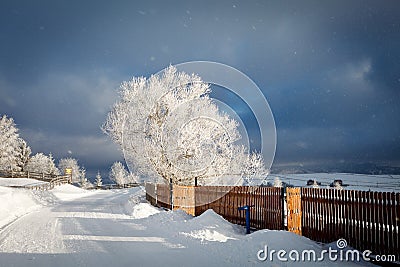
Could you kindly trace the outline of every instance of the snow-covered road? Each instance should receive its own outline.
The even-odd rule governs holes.
[[[262,262],[257,259],[257,252],[267,245],[272,249],[313,249],[321,252],[321,246],[306,238],[282,231],[261,231],[245,236],[243,228],[229,223],[212,211],[208,211],[199,217],[193,218],[180,211],[161,211],[143,202],[143,189],[139,188],[105,191],[94,191],[90,192],[74,188],[70,185],[65,185],[51,192],[37,193],[36,198],[42,202],[43,207],[26,214],[0,230],[0,266],[172,266],[270,266],[272,262]],[[276,266],[298,265],[305,266],[355,266],[352,262],[283,262],[273,261]]]
[[[111,191],[100,191],[85,197],[59,203],[53,207],[46,207],[25,215],[9,225],[0,234],[0,266],[22,266],[26,265],[45,266],[135,266],[135,263],[164,264],[165,260],[156,255],[162,251],[174,247],[163,238],[158,236],[153,236],[146,230],[146,226],[135,222],[126,212],[124,205],[132,193],[128,190],[120,190],[119,192]],[[174,260],[174,248],[167,253],[172,255],[171,260]]]

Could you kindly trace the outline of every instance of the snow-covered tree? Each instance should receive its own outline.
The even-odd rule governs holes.
[[[87,188],[88,186],[88,181],[86,177],[86,169],[82,167],[80,170],[80,184],[82,188]]]
[[[237,129],[238,123],[227,115],[220,112],[217,106],[209,97],[210,89],[209,85],[203,82],[199,76],[193,74],[179,73],[175,67],[170,66],[159,76],[152,75],[149,79],[141,77],[122,83],[120,93],[120,99],[114,106],[102,128],[105,133],[109,135],[114,142],[119,145],[131,170],[144,177],[161,177],[166,181],[184,185],[193,184],[195,179],[201,184],[207,184],[224,174],[231,173],[240,166],[239,174],[253,175],[261,170],[255,167],[263,167],[262,158],[257,154],[251,155],[244,165],[240,160],[246,158],[243,150],[234,143],[241,138]]]
[[[58,168],[56,167],[53,156],[52,157],[52,153],[50,153],[48,157],[47,170],[48,170],[47,172],[53,175],[60,175],[60,172]]]
[[[30,157],[31,153],[31,148],[27,145],[26,141],[21,138],[19,138],[18,141],[18,157],[17,164],[19,169],[21,170],[25,170],[25,167]]]
[[[238,162],[236,160],[237,164],[241,167],[242,172],[241,174],[246,185],[254,185],[254,180],[257,179],[265,179],[265,176],[270,173],[268,173],[264,166],[262,155],[258,153],[253,153],[245,155],[245,157]]]
[[[280,187],[280,189],[283,185],[283,184],[280,178],[279,177],[275,177],[274,179],[273,186],[276,187]]]
[[[79,165],[77,160],[73,158],[63,158],[59,160],[58,166],[59,170],[64,173],[67,168],[71,168],[72,170],[72,181],[73,183],[77,183],[81,181],[81,169]]]
[[[101,187],[102,185],[102,178],[100,173],[98,170],[98,173],[97,173],[95,182],[97,187]]]
[[[115,182],[116,184],[121,185],[122,185],[127,183],[127,179],[128,173],[124,166],[121,162],[115,162],[112,166],[109,175],[110,180]]]
[[[139,183],[140,181],[140,177],[133,173],[130,173],[128,174],[126,179],[127,183]]]
[[[54,160],[51,154],[49,156],[45,155],[42,153],[37,153],[29,159],[27,164],[26,165],[25,170],[32,172],[42,173],[54,175],[59,175],[60,173],[56,166],[55,165]]]
[[[20,171],[22,169],[19,165],[19,144],[20,146],[18,130],[12,118],[8,118],[5,114],[0,119],[0,169]]]

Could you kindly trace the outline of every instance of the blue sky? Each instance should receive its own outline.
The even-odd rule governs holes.
[[[90,171],[105,170],[116,160],[122,160],[121,154],[101,131],[100,127],[117,96],[118,85],[133,76],[148,76],[172,64],[198,60],[216,61],[232,66],[248,75],[260,87],[269,103],[275,117],[278,138],[275,165],[347,162],[361,163],[370,162],[400,166],[400,51],[400,21],[398,17],[400,6],[399,1],[217,1],[147,1],[142,3],[133,1],[0,1],[0,114],[6,114],[14,118],[22,135],[36,152],[52,153],[57,158],[74,156]],[[227,103],[240,111],[247,109],[226,95]],[[252,132],[251,114],[241,113]],[[222,99],[225,94],[216,92]]]

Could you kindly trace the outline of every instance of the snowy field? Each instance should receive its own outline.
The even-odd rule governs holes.
[[[320,188],[327,188],[333,181],[337,179],[341,179],[344,185],[349,185],[344,187],[344,189],[353,190],[371,191],[390,192],[400,192],[400,175],[372,175],[360,174],[338,173],[314,173],[312,174],[272,174],[268,176],[268,181],[272,183],[276,177],[285,182],[295,186],[306,186],[307,181],[311,179],[321,183]]]
[[[292,250],[314,250],[318,255],[328,247],[289,232],[264,230],[245,235],[243,227],[232,224],[210,210],[195,219],[181,211],[166,211],[154,207],[145,202],[143,188],[132,188],[128,189],[88,191],[69,185],[62,185],[51,191],[33,191],[17,188],[0,187],[0,266],[203,266],[358,266],[370,265],[365,262],[350,262],[330,261],[328,257],[319,262],[307,261],[280,261],[275,257],[272,261],[260,261],[256,254],[267,246],[268,251],[283,249],[288,252]]]

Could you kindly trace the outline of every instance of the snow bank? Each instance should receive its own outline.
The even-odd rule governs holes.
[[[236,240],[236,238],[229,237],[216,231],[217,230],[204,229],[202,230],[196,230],[192,231],[189,233],[182,232],[181,234],[182,234],[185,236],[196,238],[201,240],[201,242],[208,241],[222,242],[226,242],[230,239]]]
[[[37,180],[28,178],[0,178],[0,186],[8,186],[17,187],[30,186],[39,185],[47,183],[47,182]]]
[[[271,263],[270,259],[264,260],[260,260],[257,255],[265,256],[264,252],[258,253],[262,250],[268,249],[267,253],[274,251],[284,250],[288,253],[293,250],[301,252],[306,251],[315,251],[316,255],[320,255],[327,247],[302,236],[297,235],[286,231],[264,230],[257,231],[249,235],[245,235],[245,227],[232,224],[210,209],[197,217],[193,217],[181,211],[162,211],[152,216],[141,220],[140,224],[145,227],[143,232],[162,238],[166,241],[164,245],[170,249],[183,249],[181,258],[183,263],[188,263],[192,266],[287,266],[295,265],[296,266],[350,266],[369,265],[365,262],[334,262],[325,257],[323,261],[303,261],[299,260],[278,261],[275,255]],[[173,258],[168,258],[165,262],[172,262]],[[199,261],[193,260],[198,258],[202,258]],[[147,265],[143,262],[142,266]]]
[[[69,201],[88,196],[92,195],[96,193],[96,191],[92,191],[86,190],[69,184],[65,184],[63,185],[57,186],[52,190],[48,192],[50,192],[61,201]]]
[[[132,207],[132,212],[130,215],[135,219],[139,219],[146,218],[152,215],[159,213],[160,211],[159,209],[147,203],[138,203]]]
[[[244,230],[242,226],[235,225],[227,221],[221,216],[214,212],[213,210],[209,209],[199,216],[192,219],[188,221],[186,228],[190,229],[190,232],[181,232],[181,234],[185,236],[194,238],[199,239],[203,242],[205,241],[218,242],[226,242],[229,240],[236,240],[240,236],[244,235]]]
[[[148,203],[145,199],[145,192],[143,187],[135,187],[137,188],[132,188],[128,190],[127,191],[128,198],[124,204],[125,215],[126,214],[130,216],[134,219],[143,219],[156,214],[160,212],[162,210],[160,209],[155,207]]]
[[[0,229],[17,218],[22,216],[35,210],[41,207],[35,200],[33,195],[31,191],[26,189],[19,189],[4,187],[0,186]]]

